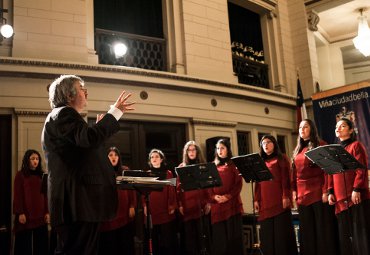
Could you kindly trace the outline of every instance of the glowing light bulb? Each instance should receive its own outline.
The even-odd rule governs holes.
[[[1,26],[0,31],[1,35],[6,38],[10,38],[13,35],[14,31],[12,27],[13,26],[7,25],[9,24],[5,24]]]
[[[127,52],[127,48],[128,49],[126,45],[122,43],[117,43],[113,46],[115,57],[116,55],[116,59],[117,58],[124,56]]]

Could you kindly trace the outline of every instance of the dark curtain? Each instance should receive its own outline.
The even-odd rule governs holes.
[[[231,42],[235,41],[243,43],[244,46],[252,46],[255,51],[259,51],[263,50],[263,46],[261,29],[260,18],[259,14],[255,13],[237,5],[228,2],[229,26],[230,26]]]
[[[94,0],[94,16],[95,28],[110,30],[153,37],[163,38],[162,2],[159,0]]]

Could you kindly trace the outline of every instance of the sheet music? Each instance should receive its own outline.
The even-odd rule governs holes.
[[[118,184],[122,182],[134,183],[145,184],[150,184],[167,185],[176,186],[176,178],[174,178],[163,180],[158,180],[159,177],[141,177],[123,176],[119,176],[115,179]]]

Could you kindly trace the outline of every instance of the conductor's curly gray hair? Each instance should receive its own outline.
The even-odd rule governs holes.
[[[68,105],[71,99],[75,97],[77,93],[76,89],[74,85],[75,82],[78,81],[83,85],[84,81],[79,77],[75,75],[61,75],[61,76],[54,80],[50,85],[48,89],[49,93],[49,100],[51,108],[52,109],[59,107]]]

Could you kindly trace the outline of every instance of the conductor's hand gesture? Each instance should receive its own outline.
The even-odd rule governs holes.
[[[127,111],[134,110],[133,106],[132,108],[131,106],[135,104],[135,102],[129,102],[128,100],[131,96],[133,94],[129,93],[126,93],[126,91],[123,91],[120,95],[117,100],[114,104],[114,106],[120,110],[124,113]]]

